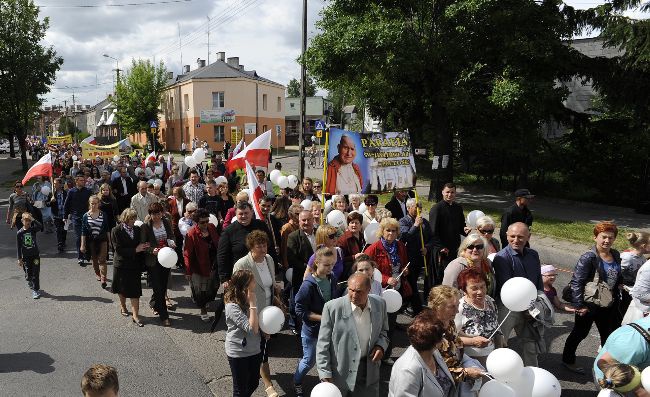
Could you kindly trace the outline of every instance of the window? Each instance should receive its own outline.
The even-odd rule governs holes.
[[[173,114],[174,108],[174,97],[172,96],[169,97],[170,110]]]
[[[261,102],[263,102],[262,107],[265,112],[267,109],[267,94],[263,94],[263,99],[262,97],[263,101]]]
[[[277,99],[277,112],[281,112],[282,106],[282,97],[278,96]]]
[[[212,107],[213,109],[222,108],[225,106],[224,92],[212,92]]]
[[[295,107],[295,103],[294,102],[290,102],[290,108],[294,109]]]
[[[265,132],[268,130],[268,126],[267,125],[263,125],[262,127],[262,131]]]
[[[214,142],[224,142],[224,126],[222,125],[215,125],[214,128]]]
[[[185,110],[185,111],[189,111],[190,107],[189,99],[189,95],[188,94],[184,94]]]

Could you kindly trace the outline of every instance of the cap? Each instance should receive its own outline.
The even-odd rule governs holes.
[[[526,189],[518,189],[514,192],[514,196],[517,197],[534,198],[535,196],[536,195],[531,194],[530,190]]]
[[[549,274],[551,273],[556,274],[556,268],[552,265],[543,265],[541,268],[541,274],[544,275]]]

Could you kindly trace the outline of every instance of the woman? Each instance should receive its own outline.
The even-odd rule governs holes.
[[[371,288],[370,293],[377,296],[381,296],[384,290],[382,288],[381,282],[374,279],[374,274],[377,264],[374,260],[364,253],[361,253],[355,260],[352,266],[352,273],[360,273],[364,274],[371,279]]]
[[[120,305],[120,313],[125,317],[129,315],[126,305],[126,298],[130,299],[132,310],[132,321],[139,327],[144,327],[139,317],[139,299],[142,294],[141,282],[142,260],[141,253],[146,251],[150,244],[141,242],[140,228],[133,225],[137,219],[137,212],[131,208],[127,208],[122,213],[120,217],[120,224],[114,227],[111,231],[111,239],[114,250],[112,292],[118,294]]]
[[[607,365],[603,372],[604,377],[596,380],[601,389],[611,391],[610,396],[630,396],[647,395],[647,391],[640,394],[636,392],[644,390],[640,370],[636,367],[631,365],[620,363]],[[601,396],[602,392],[597,395]]]
[[[363,197],[363,195],[359,194],[350,194],[348,197],[350,203],[347,209],[347,212],[357,211],[358,213]]]
[[[198,209],[193,216],[195,226],[189,230],[185,239],[183,251],[184,263],[186,271],[186,278],[190,283],[192,298],[200,309],[200,315],[202,320],[206,322],[210,321],[210,317],[207,312],[207,304],[215,298],[218,287],[215,283],[216,256],[218,244],[219,235],[215,226],[209,223],[209,213],[204,209]]]
[[[462,270],[458,278],[458,287],[464,294],[460,300],[458,312],[455,318],[455,325],[458,330],[467,355],[478,360],[485,367],[487,357],[495,348],[501,346],[501,336],[498,332],[494,337],[497,345],[490,338],[498,326],[498,316],[496,304],[493,299],[487,293],[487,278],[484,272],[472,267]]]
[[[449,263],[445,269],[442,284],[458,288],[457,280],[460,273],[464,269],[472,267],[480,270],[486,275],[487,283],[487,291],[488,295],[494,297],[495,282],[495,278],[491,263],[487,257],[485,247],[488,245],[486,239],[475,233],[472,233],[463,240],[458,250],[458,257]]]
[[[364,229],[374,220],[376,220],[377,213],[376,212],[379,200],[377,195],[369,195],[365,198],[364,202],[366,206],[366,210],[363,214],[363,220],[362,225]]]
[[[620,254],[612,247],[617,236],[618,230],[616,225],[610,222],[600,222],[593,229],[595,246],[579,258],[569,285],[571,286],[574,307],[576,308],[574,326],[565,343],[563,353],[562,362],[565,368],[575,373],[584,374],[584,369],[575,365],[577,348],[581,341],[587,337],[594,322],[596,323],[600,335],[601,345],[604,345],[607,338],[621,323],[621,317],[618,311],[618,304],[620,299],[619,288],[621,281],[621,264]],[[585,285],[593,281],[597,273],[600,282],[605,283],[611,294],[613,300],[607,304],[596,305],[585,300]]]
[[[163,218],[163,206],[158,202],[154,202],[149,205],[148,210],[148,215],[141,227],[141,241],[150,243],[145,255],[145,263],[149,273],[153,294],[150,304],[155,315],[159,315],[161,321],[164,326],[171,326],[168,313],[168,306],[165,299],[167,290],[170,269],[164,267],[158,262],[157,257],[158,251],[162,248],[168,246],[175,249],[175,243],[172,239],[174,236],[172,231],[170,222]]]
[[[364,252],[374,260],[377,264],[377,269],[381,272],[382,278],[382,286],[394,288],[399,291],[405,301],[411,296],[412,291],[408,282],[401,283],[400,277],[408,274],[407,264],[409,263],[406,246],[402,242],[398,240],[399,234],[399,225],[398,221],[392,218],[385,218],[380,222],[378,232],[379,240],[368,247]],[[396,325],[397,313],[388,313],[389,325],[388,336],[390,340],[388,347],[384,355],[384,362],[389,365],[393,364],[389,354],[392,352],[393,340],[392,336]]]
[[[19,231],[22,227],[21,215],[25,212],[29,212],[29,208],[31,207],[31,200],[28,193],[23,190],[23,185],[21,181],[16,181],[14,185],[14,190],[9,199],[9,208],[7,213],[6,222],[13,229],[15,226]]]
[[[108,235],[110,231],[108,216],[104,212],[100,210],[100,200],[98,196],[91,196],[88,201],[89,205],[89,211],[84,214],[82,218],[80,253],[86,254],[86,257],[90,256],[97,279],[101,283],[101,287],[105,289],[107,286],[106,278],[107,274],[107,266],[106,262],[108,245]]]
[[[224,296],[225,308],[225,318],[227,329],[225,341],[225,350],[231,370],[233,382],[233,397],[250,397],[258,387],[259,381],[259,370],[262,359],[260,348],[261,343],[259,325],[255,278],[252,272],[248,270],[240,270],[233,273]]]
[[[471,391],[474,381],[481,378],[483,372],[485,371],[478,361],[472,359],[463,352],[463,344],[455,325],[455,317],[458,312],[459,306],[459,298],[460,292],[455,288],[444,285],[440,285],[431,289],[428,299],[428,306],[432,309],[435,319],[441,322],[444,327],[444,332],[443,339],[438,349],[448,368],[452,376],[455,385],[459,390],[459,396],[462,397],[476,396],[476,393]]]
[[[334,195],[332,199],[332,209],[334,210],[338,210],[344,213],[344,214],[347,218],[348,212],[347,213],[348,205],[348,204],[344,195]]]
[[[93,192],[95,193],[95,194],[99,192],[99,189],[98,189],[102,182],[102,177],[100,171],[97,167],[93,166],[91,169],[91,178],[93,179],[94,183],[94,188],[98,190]]]
[[[363,220],[363,216],[357,212],[351,212],[347,217],[347,228],[343,235],[337,240],[337,246],[341,248],[344,266],[343,272],[339,279],[342,280],[346,280],[350,274],[352,265],[357,257],[362,254],[362,251],[366,243],[361,227]]]
[[[484,216],[479,218],[476,222],[476,228],[479,234],[488,242],[486,251],[487,255],[489,255],[498,252],[500,249],[500,244],[498,240],[494,237],[494,232],[496,225],[494,221],[490,216]]]
[[[330,247],[320,247],[315,253],[311,271],[302,284],[295,298],[295,305],[296,316],[302,319],[303,325],[301,331],[303,354],[294,375],[294,389],[296,396],[303,396],[302,382],[307,373],[313,368],[316,360],[316,346],[320,326],[321,316],[325,303],[337,297],[337,280],[332,271],[336,258],[335,250]]]
[[[172,191],[174,187],[179,187],[183,182],[183,177],[179,172],[179,166],[176,164],[172,165],[172,166],[170,174],[167,180],[165,185],[166,189],[165,191],[167,192],[171,192]]]
[[[286,224],[289,220],[289,208],[292,204],[290,199],[285,195],[281,195],[276,198],[271,209],[271,213],[282,225]]]
[[[625,314],[632,300],[629,291],[634,286],[639,269],[644,264],[646,260],[644,255],[650,253],[650,233],[642,232],[628,232],[625,237],[631,248],[621,253],[621,264],[622,284],[626,287],[622,292],[621,303],[620,312]]]
[[[227,182],[219,184],[217,188],[219,197],[217,207],[219,210],[217,216],[220,222],[224,220],[229,209],[234,208],[235,202],[230,194],[229,194]]]
[[[246,236],[246,246],[250,252],[247,255],[237,261],[233,268],[233,272],[240,270],[248,270],[253,274],[254,278],[256,302],[254,303],[260,313],[265,307],[273,305],[274,296],[279,293],[279,287],[275,283],[275,265],[273,259],[267,254],[268,242],[268,236],[265,232],[258,230],[254,230]],[[262,363],[259,372],[264,384],[266,394],[270,397],[277,397],[278,393],[274,388],[270,376],[270,368],[268,362],[268,339],[261,338]]]
[[[300,183],[299,189],[304,195],[306,200],[307,199],[313,201],[319,201],[319,198],[314,194],[313,187],[313,180],[309,177],[304,177],[301,184]]]
[[[342,250],[336,246],[337,238],[336,237],[338,229],[330,225],[324,225],[317,228],[315,235],[316,247],[322,247],[331,248],[336,254],[336,260],[332,272],[335,278],[339,281],[343,271],[344,266]],[[315,252],[309,259],[307,269],[305,270],[304,279],[305,279],[314,271],[310,269],[315,261]]]
[[[100,201],[99,206],[100,209],[107,218],[109,230],[111,230],[116,226],[118,215],[119,217],[118,210],[117,202],[112,192],[111,186],[105,183],[101,185],[99,192],[99,197]],[[110,239],[109,244],[110,246]]]
[[[392,369],[389,385],[388,397],[453,397],[458,394],[451,374],[437,348],[442,342],[445,328],[441,322],[437,320],[431,310],[427,309],[417,315],[407,330],[410,346],[395,363]]]
[[[181,259],[183,255],[183,244],[184,234],[181,233],[179,226],[179,221],[184,215],[189,202],[182,187],[174,187],[172,190],[172,195],[167,201],[168,206],[167,211],[169,213],[176,246],[176,250],[179,260],[176,267],[184,265]]]

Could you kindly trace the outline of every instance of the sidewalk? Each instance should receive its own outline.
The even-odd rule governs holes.
[[[15,180],[22,179],[24,174],[17,175],[13,173],[22,169],[20,157],[11,158],[8,153],[0,155],[0,206],[8,203],[9,196],[13,193],[13,189],[9,183],[13,184]],[[34,163],[28,155],[28,164],[30,167]]]

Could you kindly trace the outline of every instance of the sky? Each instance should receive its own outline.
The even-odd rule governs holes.
[[[198,58],[214,62],[218,51],[224,51],[227,57],[237,56],[247,70],[256,70],[259,75],[285,85],[293,78],[300,78],[300,67],[296,61],[301,49],[302,1],[298,0],[33,0],[40,7],[41,15],[49,17],[50,26],[44,41],[46,46],[53,46],[64,62],[50,93],[44,97],[47,105],[62,105],[66,102],[86,105],[94,105],[113,91],[116,61],[120,69],[128,69],[134,59],[149,59],[156,62],[163,61],[168,70],[178,74],[184,64],[196,68]],[[314,23],[318,20],[320,11],[326,4],[326,0],[308,0],[308,37],[317,33]],[[567,4],[580,8],[588,8],[604,2],[593,0],[566,0]],[[117,60],[106,58],[104,53]],[[208,29],[210,43],[208,52]]]

